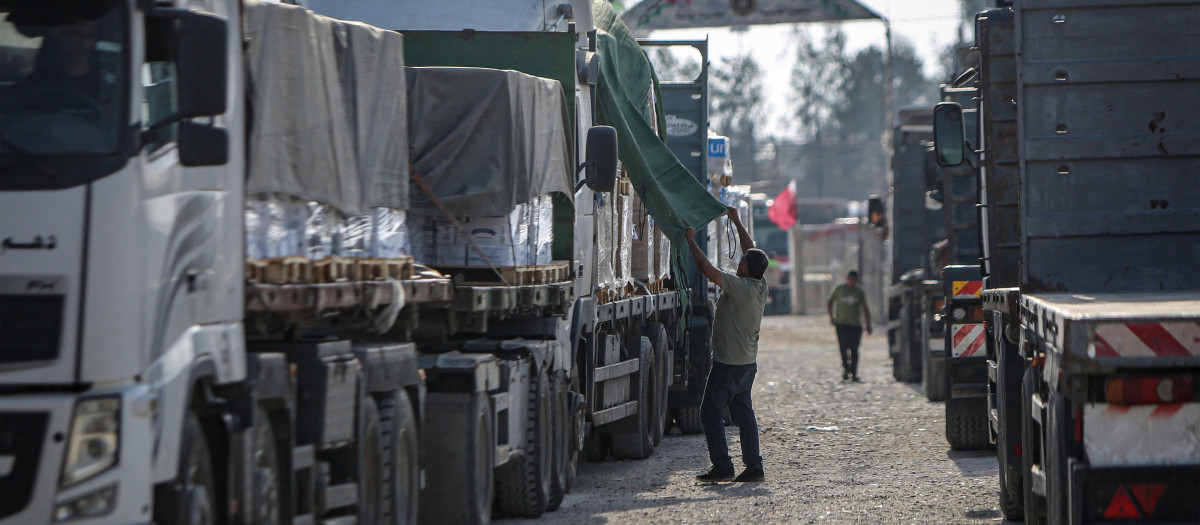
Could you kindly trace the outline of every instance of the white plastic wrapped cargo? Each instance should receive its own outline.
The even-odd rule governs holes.
[[[306,255],[305,240],[305,229],[309,211],[307,204],[301,200],[279,194],[264,194],[255,194],[246,212],[257,215],[256,223],[252,226],[255,230],[247,229],[247,255],[253,257],[277,257]]]
[[[410,244],[407,215],[405,211],[380,207],[373,209],[371,225],[371,237],[369,245],[369,256],[375,258],[396,258],[410,255],[412,251]]]
[[[619,207],[619,243],[617,251],[617,285],[622,287],[633,281],[632,262],[633,228],[633,197],[629,195],[618,195],[617,200]]]
[[[553,207],[553,196],[545,195],[538,198],[535,221],[536,227],[536,236],[534,246],[535,253],[534,264],[539,265],[549,265],[552,261],[553,233],[554,226]]]
[[[670,275],[670,267],[671,245],[670,241],[657,225],[654,227],[656,239],[657,253],[655,260],[657,271],[657,277],[661,280],[666,280]]]
[[[246,254],[247,258],[267,258],[267,233],[269,225],[270,215],[265,195],[250,195],[245,199],[244,212]]]
[[[615,262],[616,264],[616,241],[619,235],[618,222],[617,204],[614,200],[614,192],[597,194],[596,207],[596,228],[597,236],[596,259],[596,283],[599,288],[610,288],[615,287],[617,280]]]
[[[337,254],[345,257],[360,258],[370,257],[370,248],[372,221],[372,215],[356,215],[347,218],[342,223],[340,229],[340,246]]]
[[[344,221],[333,206],[311,201],[307,203],[308,215],[304,230],[306,256],[314,260],[319,260],[332,255],[340,255],[342,228]]]

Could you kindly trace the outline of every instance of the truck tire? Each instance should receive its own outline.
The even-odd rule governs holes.
[[[418,521],[422,523],[454,523],[464,525],[480,525],[490,523],[493,507],[496,440],[490,396],[485,392],[456,393],[430,392],[425,396],[425,408],[432,415],[420,425],[420,456],[422,464],[437,466],[424,471],[425,486],[420,492]]]
[[[380,524],[384,505],[384,454],[379,410],[371,395],[364,394],[360,399],[358,420],[359,430],[357,434],[358,474],[358,495],[357,522],[366,525]]]
[[[186,525],[212,525],[222,523],[217,508],[216,492],[210,450],[204,431],[195,414],[190,411],[185,416],[181,439],[179,470],[175,479],[156,488],[155,493],[154,518],[156,522]]]
[[[555,371],[552,376],[551,387],[551,409],[553,444],[551,451],[551,461],[552,465],[549,500],[547,507],[548,512],[557,510],[561,504],[567,491],[568,465],[572,458],[570,452],[571,444],[569,432],[568,412],[567,408],[568,396],[565,375],[562,371]]]
[[[682,407],[678,409],[675,414],[675,422],[682,434],[689,435],[701,434],[703,430],[700,418],[700,407]]]
[[[656,410],[654,415],[656,419],[653,429],[653,443],[655,447],[659,446],[669,424],[668,397],[669,384],[671,379],[668,375],[667,356],[670,349],[669,337],[664,326],[660,323],[654,323],[646,327],[643,332],[652,345],[657,366],[656,387],[654,391],[654,395]]]
[[[259,412],[262,416],[256,426],[253,438],[252,467],[252,490],[253,496],[251,522],[261,525],[278,525],[292,521],[283,515],[279,489],[281,467],[276,445],[276,438],[269,418],[266,411],[260,408]]]
[[[1024,521],[1023,490],[1020,477],[1004,475],[1003,466],[999,477],[1000,501],[1000,509],[1005,519],[1009,521]]]
[[[497,469],[495,480],[495,511],[501,517],[515,517],[538,518],[548,509],[550,492],[552,435],[550,416],[549,381],[546,370],[537,370],[535,378],[530,380],[527,408],[527,414],[523,445],[524,453]]]
[[[416,422],[409,396],[403,389],[392,394],[380,396],[378,401],[383,449],[384,504],[382,508],[382,523],[409,524],[416,523],[419,497],[419,453]]]
[[[655,377],[657,373],[653,350],[647,337],[640,337],[640,361],[641,365],[638,375],[638,412],[633,416],[637,419],[635,432],[612,434],[612,455],[614,459],[644,459],[650,457],[654,451],[653,438],[653,427],[656,423],[654,416],[657,408],[653,403],[652,396],[656,382]]]
[[[1032,492],[1031,472],[1035,457],[1040,455],[1040,442],[1032,415],[1031,399],[1036,390],[1037,379],[1034,367],[1026,368],[1023,378],[1020,399],[1022,417],[1021,421],[1023,449],[1022,460],[1022,476],[1025,481],[1022,487],[1023,493],[1025,524],[1030,525],[1044,525],[1046,521],[1045,501],[1042,497]]]
[[[903,381],[902,366],[900,359],[899,354],[892,356],[892,374],[895,381],[901,382]]]
[[[961,400],[952,398],[946,401],[945,407],[946,411],[945,426],[946,438],[953,450],[984,450],[992,448],[988,428],[988,422],[986,414],[977,413]]]

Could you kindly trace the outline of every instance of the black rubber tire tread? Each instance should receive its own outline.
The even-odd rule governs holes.
[[[253,496],[250,520],[257,525],[280,525],[292,521],[284,515],[279,485],[281,478],[281,465],[275,435],[266,411],[260,407],[259,412],[262,416],[255,427],[254,442],[252,456],[252,488]]]
[[[548,458],[549,439],[543,439],[543,427],[548,427],[550,422],[542,420],[548,413],[548,379],[544,371],[535,371],[536,379],[530,379],[525,434],[524,453],[499,468],[496,473],[494,511],[500,517],[515,517],[538,518],[547,510],[549,502],[550,485]]]
[[[999,484],[1000,494],[999,503],[1000,509],[1005,519],[1009,521],[1024,521],[1023,490],[1021,486],[1021,478],[1017,477],[1011,477],[1012,483],[1009,483],[1009,478],[1002,473],[999,477]]]
[[[986,450],[992,448],[987,429],[988,422],[985,416],[973,414],[952,413],[948,410],[946,416],[946,438],[953,450]]]
[[[546,511],[555,511],[560,507],[567,491],[568,464],[571,459],[569,451],[570,444],[567,405],[567,389],[565,375],[560,371],[554,371],[551,384],[553,443],[551,454],[552,469],[550,483],[550,491]]]
[[[469,468],[475,475],[464,489],[468,492],[468,502],[474,497],[474,512],[463,521],[463,525],[485,525],[490,523],[495,499],[494,487],[495,477],[495,446],[496,438],[493,431],[493,414],[488,396],[482,393],[476,393],[471,401],[473,425],[469,437],[468,450],[474,450],[475,458],[470,463],[474,468]]]
[[[184,419],[181,440],[179,468],[176,478],[170,485],[178,486],[178,490],[164,491],[162,496],[176,501],[155,501],[155,522],[188,525],[212,525],[222,523],[216,508],[217,502],[210,449],[202,427],[197,417],[189,410]],[[202,492],[196,495],[207,499],[210,512],[206,515],[192,516],[188,511],[194,506],[190,504],[193,488]]]
[[[372,525],[382,523],[382,513],[385,503],[390,503],[384,498],[386,476],[382,473],[387,469],[384,449],[379,410],[371,395],[363,394],[359,410],[359,431],[356,437],[358,448],[358,497],[357,523]]]
[[[636,431],[627,433],[612,433],[611,453],[614,459],[645,459],[653,455],[653,414],[656,410],[650,398],[653,392],[655,382],[653,378],[657,373],[655,366],[653,349],[647,337],[640,337],[640,369],[638,375],[638,406]]]
[[[384,489],[383,494],[382,523],[409,524],[416,523],[419,497],[419,449],[416,423],[410,399],[403,389],[392,394],[379,396],[377,401],[380,417],[383,452],[383,471]]]
[[[662,438],[670,424],[670,417],[668,403],[668,396],[670,377],[668,377],[667,356],[670,345],[670,341],[665,326],[660,323],[654,323],[649,325],[643,330],[643,334],[649,339],[654,351],[655,358],[657,365],[657,381],[654,395],[657,409],[655,414],[656,420],[653,430],[653,445],[656,447],[660,445]]]
[[[899,353],[898,355],[892,356],[892,374],[895,381],[902,382],[903,375],[901,371],[902,367],[901,366]]]
[[[702,434],[703,428],[700,418],[700,407],[682,407],[676,410],[675,421],[682,434],[689,435]]]

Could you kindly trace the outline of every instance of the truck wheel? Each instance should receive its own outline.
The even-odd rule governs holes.
[[[1029,525],[1044,525],[1046,521],[1045,501],[1042,497],[1032,492],[1032,482],[1031,473],[1035,457],[1040,455],[1041,448],[1032,414],[1031,400],[1034,392],[1037,379],[1034,368],[1026,368],[1022,382],[1020,402],[1021,406],[1021,423],[1023,448],[1022,461],[1022,476],[1025,481],[1022,486],[1023,491],[1025,523]]]
[[[945,424],[946,438],[953,450],[983,450],[991,448],[990,438],[988,432],[988,422],[985,414],[974,413],[968,404],[952,398],[946,401]]]
[[[1061,525],[1070,523],[1068,508],[1070,496],[1067,486],[1066,466],[1068,462],[1066,445],[1068,438],[1067,429],[1074,427],[1068,423],[1069,408],[1062,394],[1052,391],[1047,397],[1044,434],[1046,438],[1044,449],[1046,453],[1041,465],[1046,477],[1046,490],[1047,522],[1051,525]]]
[[[934,361],[928,349],[921,355],[923,364],[921,378],[922,388],[928,400],[932,402],[940,402],[946,400],[949,387],[949,381],[947,371],[948,364],[944,358],[940,363]]]
[[[419,454],[416,423],[410,399],[403,389],[393,394],[381,396],[378,400],[383,451],[384,504],[382,508],[382,523],[410,524],[416,523],[419,494]]]
[[[195,415],[190,410],[185,417],[182,434],[179,470],[175,479],[156,489],[154,512],[155,522],[187,525],[210,525],[221,523],[216,508],[216,496],[210,451],[203,429]]]
[[[465,522],[470,525],[482,525],[490,523],[491,514],[494,498],[493,483],[494,485],[495,441],[492,430],[493,424],[493,416],[490,403],[486,394],[474,394],[471,402],[473,426],[469,435],[468,450],[474,451],[473,457],[468,463],[468,469],[473,475],[466,489],[467,501],[474,502],[474,511]]]
[[[703,429],[700,418],[700,407],[696,406],[694,407],[682,407],[676,410],[674,419],[682,434],[689,435],[693,435],[702,433]]]
[[[647,337],[640,337],[641,349],[640,356],[641,368],[638,374],[638,411],[635,415],[636,421],[636,431],[628,433],[612,433],[612,454],[615,459],[644,459],[653,454],[653,431],[651,426],[655,424],[653,416],[657,408],[653,404],[651,397],[655,381],[656,370],[651,346]]]
[[[644,334],[649,339],[653,349],[658,371],[656,386],[654,390],[654,397],[657,409],[655,413],[656,422],[653,426],[653,443],[656,448],[661,442],[663,436],[666,432],[670,419],[668,411],[668,394],[670,379],[668,375],[667,357],[669,350],[669,339],[665,327],[659,323],[655,323],[644,329]]]
[[[893,377],[895,381],[903,381],[902,378],[903,377],[901,364],[899,354],[892,356],[892,369]]]
[[[274,433],[266,411],[260,408],[259,413],[263,415],[255,430],[254,439],[252,484],[253,496],[252,519],[253,523],[263,525],[278,525],[287,521],[281,515],[281,503],[279,495],[280,465]]]
[[[1004,474],[1004,467],[1002,464],[999,478],[1000,500],[1000,509],[1005,519],[1009,521],[1024,521],[1024,516],[1023,499],[1022,495],[1021,478],[1015,476],[1009,477]]]
[[[552,429],[553,445],[551,449],[551,461],[552,465],[549,500],[547,507],[548,512],[557,510],[561,504],[567,491],[568,465],[572,458],[570,452],[571,446],[567,407],[568,395],[564,373],[556,370],[553,374],[551,393]]]
[[[552,435],[551,428],[548,372],[539,369],[536,379],[530,381],[525,432],[524,453],[499,468],[496,477],[496,495],[495,506],[497,514],[503,517],[517,517],[538,518],[548,509],[550,491]]]
[[[358,451],[358,503],[357,522],[369,525],[381,523],[381,511],[384,506],[383,495],[384,480],[383,475],[385,454],[382,446],[380,413],[375,401],[368,395],[364,394],[360,399],[359,410],[359,431],[357,435]]]

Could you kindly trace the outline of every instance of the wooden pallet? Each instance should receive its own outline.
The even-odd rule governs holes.
[[[557,261],[548,265],[532,266],[504,266],[495,268],[475,266],[438,266],[434,268],[445,274],[461,278],[458,283],[469,285],[493,285],[505,282],[510,285],[516,286],[548,284],[566,281],[571,278],[571,269],[569,263],[565,261]]]
[[[245,262],[245,280],[256,282],[258,283],[265,282],[265,276],[267,271],[268,265],[265,260],[256,258],[247,258]]]
[[[615,186],[615,192],[622,195],[633,195],[634,193],[631,181],[627,178],[617,178]]]
[[[363,258],[355,260],[354,276],[355,280],[372,280],[389,278],[399,280],[411,279],[414,273],[413,266],[413,258],[409,256],[395,258]]]
[[[664,280],[656,280],[654,281],[643,281],[642,284],[646,287],[637,286],[637,294],[646,294],[647,290],[649,295],[655,295],[663,293],[666,289]]]
[[[357,264],[355,259],[338,256],[326,256],[328,257],[312,262],[314,280],[318,283],[332,283],[349,281],[354,279],[355,275],[354,270]]]
[[[621,300],[633,296],[638,288],[634,285],[630,283],[620,287],[607,287],[597,288],[593,291],[593,295],[599,304],[605,304]]]
[[[269,284],[294,284],[311,282],[313,272],[312,261],[306,257],[300,256],[285,256],[255,260],[257,281]]]

